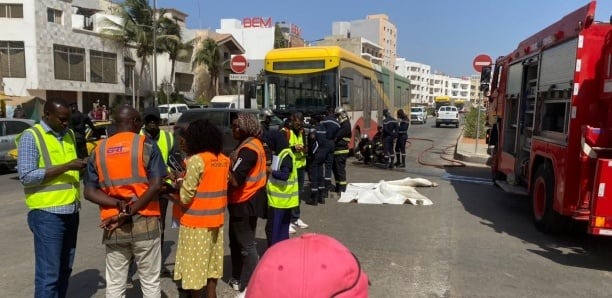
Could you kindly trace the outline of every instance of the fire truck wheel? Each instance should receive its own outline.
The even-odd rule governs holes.
[[[564,228],[564,220],[562,216],[553,209],[555,182],[552,168],[549,164],[545,163],[538,167],[535,174],[534,185],[532,189],[532,206],[535,225],[541,230],[546,233],[556,234],[561,232]]]

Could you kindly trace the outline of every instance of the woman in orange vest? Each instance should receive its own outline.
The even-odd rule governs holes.
[[[232,129],[233,137],[241,142],[230,156],[231,164],[230,169],[228,195],[229,227],[229,235],[232,265],[232,278],[229,283],[234,290],[243,291],[248,282],[253,271],[257,264],[259,257],[256,249],[255,234],[257,223],[257,217],[264,217],[267,210],[267,198],[265,188],[267,179],[266,172],[266,156],[261,139],[262,127],[255,114],[247,113],[239,113],[236,119],[232,120]]]
[[[229,158],[222,153],[222,135],[219,129],[206,119],[200,119],[191,123],[185,132],[186,152],[190,157],[187,159],[185,176],[180,184],[180,209],[180,224],[174,272],[174,280],[180,280],[181,291],[189,291],[190,297],[201,297],[205,286],[207,291],[207,297],[216,297],[216,289],[217,281],[223,274],[223,229],[225,208],[227,204],[227,180],[229,172]]]

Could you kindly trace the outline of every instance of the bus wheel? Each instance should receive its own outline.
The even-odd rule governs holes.
[[[552,171],[552,167],[549,164],[545,163],[538,167],[535,173],[535,177],[531,195],[532,199],[532,206],[534,221],[537,228],[546,233],[557,234],[561,232],[564,228],[564,218],[557,212],[553,209],[555,184],[554,175]]]

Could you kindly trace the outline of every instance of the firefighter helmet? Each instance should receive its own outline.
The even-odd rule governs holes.
[[[271,109],[267,108],[265,108],[261,110],[260,114],[265,117],[272,117],[274,114]]]
[[[337,117],[339,122],[343,122],[347,120],[348,118],[348,116],[345,109],[342,107],[337,107],[334,112]]]

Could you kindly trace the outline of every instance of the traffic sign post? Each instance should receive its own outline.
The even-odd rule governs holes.
[[[478,146],[480,134],[480,124],[481,104],[483,100],[483,90],[488,89],[488,85],[490,78],[490,74],[491,70],[492,60],[490,56],[485,54],[480,54],[475,57],[473,61],[473,67],[476,72],[481,73],[481,83],[479,95],[479,101],[477,107],[477,127],[475,147],[474,153],[478,153]],[[486,84],[486,88],[484,88],[483,84]]]
[[[233,81],[247,81],[248,79],[248,75],[244,74],[229,74],[229,79]]]
[[[233,72],[237,74],[241,74],[245,72],[248,65],[247,60],[243,55],[235,55],[231,57],[230,62],[230,68]]]

